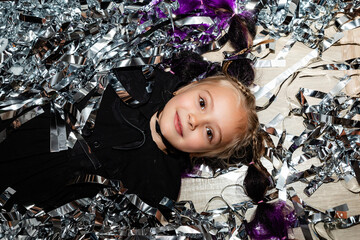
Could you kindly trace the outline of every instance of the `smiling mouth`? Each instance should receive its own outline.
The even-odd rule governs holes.
[[[174,121],[175,127],[176,130],[179,135],[183,136],[182,127],[178,113],[176,112]]]

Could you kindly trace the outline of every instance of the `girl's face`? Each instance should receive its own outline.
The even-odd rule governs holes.
[[[222,81],[215,83],[193,83],[179,90],[176,94],[165,106],[159,117],[159,123],[163,136],[176,148],[184,152],[191,153],[204,153],[219,150],[231,142],[243,132],[246,127],[247,114],[245,110],[242,106],[240,97],[232,85],[226,81]]]

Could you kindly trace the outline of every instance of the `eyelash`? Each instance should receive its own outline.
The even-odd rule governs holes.
[[[207,138],[209,139],[210,143],[213,138],[213,132],[210,128],[206,127],[206,132]]]
[[[201,97],[200,96],[199,103],[199,104],[202,110],[205,109],[206,105],[206,104],[205,100]]]
[[[206,134],[209,141],[210,142],[212,141],[213,137],[213,132],[210,128],[206,127]],[[201,97],[200,96],[199,103],[199,104],[202,110],[205,109],[206,105],[206,104],[205,100]]]

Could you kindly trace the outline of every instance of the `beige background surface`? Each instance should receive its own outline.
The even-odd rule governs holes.
[[[259,113],[260,123],[267,123],[280,113],[284,116],[288,114],[292,101],[296,102],[294,97],[300,87],[327,92],[333,88],[338,81],[335,77],[342,77],[347,73],[344,71],[331,71],[304,69],[295,80],[292,84],[285,83],[274,103],[266,110]],[[179,200],[192,200],[197,211],[200,212],[204,210],[206,205],[211,198],[220,194],[222,190],[227,186],[236,183],[241,183],[246,173],[246,166],[235,171],[210,179],[197,179],[191,178],[183,179]],[[298,194],[305,202],[314,207],[320,209],[325,210],[342,204],[347,203],[349,208],[348,216],[356,215],[360,214],[360,199],[358,193],[353,193],[346,189],[341,182],[323,184],[311,197],[308,197],[302,192],[306,185],[302,183],[298,182],[288,186],[293,186]],[[356,57],[360,57],[360,46],[352,45],[348,43],[359,43],[360,35],[360,29],[344,32],[345,36],[341,39],[341,43],[349,45],[341,46],[333,46],[323,53],[322,59],[325,61],[315,64],[326,63]],[[285,70],[297,62],[312,50],[299,42],[295,44],[286,57],[286,67],[276,68],[258,68],[256,75],[256,84],[263,86]],[[285,128],[287,132],[296,135],[300,134],[304,130],[302,118],[293,117],[284,120],[283,125],[276,126],[281,130]],[[332,232],[336,239],[344,239],[351,240],[360,239],[360,225],[343,230],[336,230]],[[233,203],[247,199],[240,188],[230,187],[225,190],[225,195],[228,202]],[[355,94],[360,92],[360,81],[359,77],[353,77],[352,82],[348,84],[346,90],[348,94]],[[289,37],[283,37],[276,41],[276,50],[274,54],[270,54],[266,59],[274,59],[289,39]],[[319,159],[311,159],[298,166],[298,169],[303,170],[309,168],[311,164],[320,165]],[[222,48],[219,52],[208,54],[204,57],[215,62],[222,58]],[[296,239],[304,239],[302,234],[300,228],[294,229]],[[223,205],[220,201],[215,201],[210,204],[210,208],[216,208]],[[272,165],[267,160],[265,163],[268,169],[272,169]],[[250,209],[245,217],[249,218],[252,214]],[[327,239],[331,239],[326,235],[322,235]],[[321,225],[316,227],[321,231]],[[314,234],[313,239],[318,239]],[[357,73],[353,71],[348,74]]]

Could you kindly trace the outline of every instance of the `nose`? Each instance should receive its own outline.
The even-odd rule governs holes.
[[[190,129],[190,130],[194,130],[202,123],[203,119],[203,117],[198,114],[198,115],[190,113],[188,117],[188,122]]]

